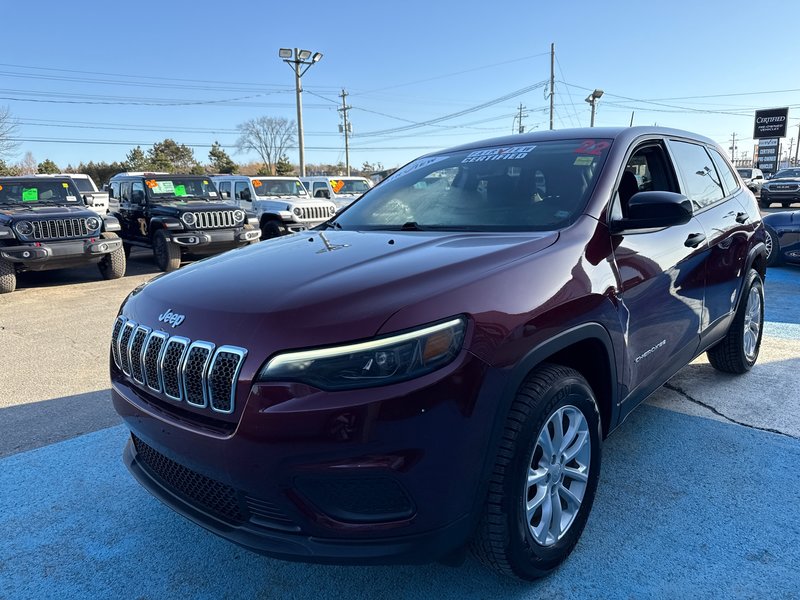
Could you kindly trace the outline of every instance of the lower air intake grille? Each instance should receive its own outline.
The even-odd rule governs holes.
[[[179,493],[214,515],[235,523],[242,523],[246,520],[242,513],[234,488],[198,473],[173,461],[157,451],[132,434],[132,439],[139,459],[168,487]]]

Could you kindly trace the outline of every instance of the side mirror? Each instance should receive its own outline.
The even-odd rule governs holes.
[[[328,190],[324,189],[319,189],[315,192],[314,197],[319,198],[323,198],[330,199],[330,193]]]
[[[689,223],[693,215],[693,208],[690,200],[685,195],[664,191],[647,191],[634,194],[630,199],[628,205],[628,214],[626,218],[614,221],[610,225],[611,233],[619,233],[626,230],[661,228]]]
[[[240,199],[246,201],[251,201],[251,194],[249,190],[245,189],[240,192]]]
[[[84,204],[88,206],[94,206],[94,195],[84,194],[83,196]]]
[[[225,199],[230,199],[230,192],[228,191],[221,191],[220,193],[222,198]]]

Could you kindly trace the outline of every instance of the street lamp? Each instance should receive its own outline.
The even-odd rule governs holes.
[[[604,91],[600,89],[596,89],[584,100],[591,105],[591,114],[590,127],[594,127],[595,118],[596,102],[603,95]]]
[[[292,68],[295,74],[297,114],[300,174],[305,177],[304,141],[303,132],[302,109],[302,99],[301,101],[302,88],[301,77],[311,66],[319,61],[322,57],[322,53],[301,49],[279,48],[279,57]]]

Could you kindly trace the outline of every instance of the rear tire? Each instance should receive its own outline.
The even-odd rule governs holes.
[[[102,258],[98,264],[98,267],[102,277],[107,280],[117,279],[123,277],[126,271],[126,255],[123,247],[121,247]],[[118,239],[118,235],[111,232],[105,232],[100,235],[104,239]]]
[[[158,230],[153,237],[153,250],[156,263],[160,270],[167,272],[175,271],[180,267],[181,261],[181,251],[179,247],[168,239],[167,234],[164,230]]]
[[[740,303],[733,321],[725,337],[717,344],[707,351],[707,356],[712,367],[723,372],[741,374],[750,370],[757,360],[763,333],[764,303],[763,285],[760,274],[751,268],[746,279]]]
[[[782,263],[782,258],[780,246],[779,237],[774,229],[768,225],[765,225],[766,233],[767,259],[767,267],[778,266]]]
[[[770,208],[771,202],[769,201],[759,199],[759,206],[764,209]]]
[[[13,263],[0,258],[0,294],[13,292],[16,288],[16,271]]]
[[[529,375],[518,391],[507,415],[497,456],[490,476],[488,494],[476,535],[471,544],[472,553],[483,563],[499,573],[528,580],[544,577],[560,565],[576,546],[590,513],[599,478],[601,459],[601,425],[596,401],[592,389],[582,375],[574,369],[552,364],[542,364]]]

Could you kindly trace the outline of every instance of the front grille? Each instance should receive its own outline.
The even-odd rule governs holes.
[[[149,470],[168,486],[215,515],[238,524],[242,523],[246,520],[240,508],[237,496],[236,490],[230,486],[200,474],[172,460],[160,453],[132,434],[132,439],[139,459],[147,466]]]
[[[202,212],[197,212],[193,213],[195,220],[193,227],[199,229],[209,229],[228,228],[235,227],[238,223],[234,216],[236,211],[206,211]]]
[[[32,222],[33,232],[30,238],[35,241],[88,237],[89,231],[84,218],[72,218],[70,219],[40,220]]]
[[[172,402],[186,401],[189,405],[201,408],[209,406],[213,412],[228,414],[234,413],[236,384],[247,353],[243,348],[226,345],[218,347],[209,342],[195,341],[179,336],[170,336],[164,331],[153,330],[121,316],[115,322],[113,330],[112,355],[115,365],[140,385],[145,385],[151,391],[161,394]]]
[[[302,206],[300,218],[301,221],[319,221],[326,220],[332,216],[332,214],[327,206]]]
[[[800,185],[796,184],[774,184],[768,187],[769,191],[777,191],[781,192],[788,191],[797,191],[800,187]]]

